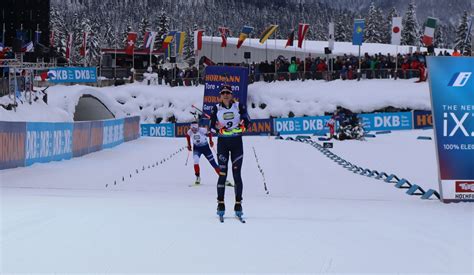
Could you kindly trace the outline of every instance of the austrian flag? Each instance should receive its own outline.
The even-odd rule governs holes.
[[[299,23],[298,32],[298,48],[302,48],[302,45],[306,34],[309,28],[309,24]]]
[[[195,31],[194,32],[194,49],[195,53],[196,53],[202,49],[202,38],[204,31],[205,30],[197,30]]]

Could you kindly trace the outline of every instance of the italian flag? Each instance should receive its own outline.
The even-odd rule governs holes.
[[[425,46],[429,46],[433,44],[434,33],[435,31],[437,20],[437,19],[430,17],[428,17],[425,27],[424,35],[423,36],[422,40],[425,45]]]

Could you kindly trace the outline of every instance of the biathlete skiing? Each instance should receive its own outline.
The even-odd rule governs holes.
[[[198,123],[192,123],[189,129],[186,134],[187,146],[188,151],[193,151],[194,169],[195,175],[196,177],[195,184],[199,185],[201,181],[200,174],[200,168],[199,164],[200,156],[204,155],[219,176],[220,170],[218,165],[216,162],[209,146],[213,147],[214,145],[212,138],[212,133],[203,127],[199,127]],[[191,147],[191,139],[193,145]],[[209,142],[207,141],[209,137]]]
[[[217,186],[217,213],[222,223],[225,210],[225,204],[224,200],[225,190],[225,184],[227,177],[229,159],[234,181],[235,199],[234,212],[241,222],[245,222],[242,218],[243,213],[242,206],[242,199],[243,185],[241,175],[241,171],[243,159],[243,150],[242,135],[246,130],[250,122],[250,120],[245,105],[234,100],[231,85],[222,85],[220,92],[220,102],[213,107],[211,114],[210,128],[216,132],[218,137],[217,142],[217,157],[220,171]]]

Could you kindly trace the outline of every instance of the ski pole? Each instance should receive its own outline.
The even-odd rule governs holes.
[[[257,166],[262,176],[263,180],[264,189],[266,192],[266,194],[269,194],[268,188],[267,187],[265,178],[263,170],[260,165],[258,159],[255,148],[252,146],[254,154],[256,160]]]
[[[207,118],[210,119],[210,116],[209,115],[205,113],[200,109],[194,105],[191,106],[202,114]]]
[[[186,159],[185,166],[187,166],[188,160],[190,155],[190,151],[188,151],[187,158]]]

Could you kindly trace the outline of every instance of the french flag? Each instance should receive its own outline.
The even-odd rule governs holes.
[[[25,44],[22,48],[22,52],[33,52],[34,50],[34,45],[32,41],[28,42],[30,43]]]

